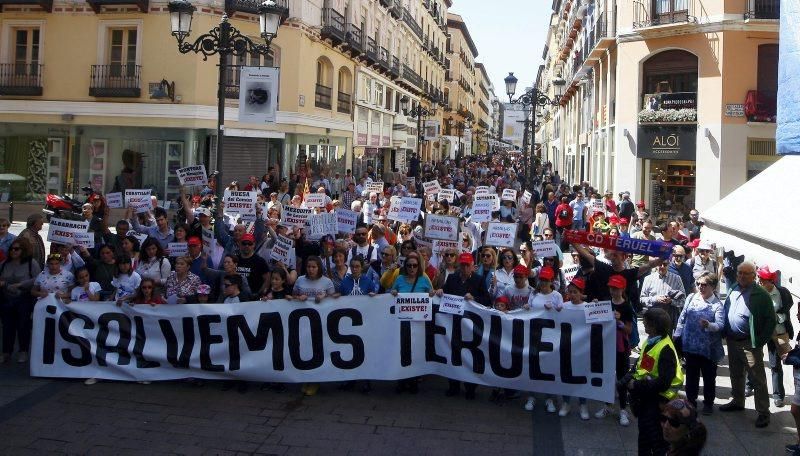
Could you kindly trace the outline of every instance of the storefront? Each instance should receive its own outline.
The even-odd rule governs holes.
[[[347,157],[350,149],[350,138],[345,136],[322,136],[302,134],[287,134],[285,141],[281,167],[281,176],[292,178],[299,174],[310,174],[311,177],[316,178],[323,175],[331,177],[338,173],[343,177],[350,165],[351,159]]]
[[[696,194],[696,146],[697,126],[693,124],[672,124],[670,125],[640,125],[638,130],[637,157],[643,161],[644,177],[642,187],[646,203],[652,217],[661,220],[672,214],[685,216],[695,206]]]

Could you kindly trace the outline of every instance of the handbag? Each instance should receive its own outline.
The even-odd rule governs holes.
[[[788,333],[781,334],[776,334],[772,336],[772,341],[776,348],[776,354],[780,357],[788,353],[793,350],[791,346],[789,338]]]

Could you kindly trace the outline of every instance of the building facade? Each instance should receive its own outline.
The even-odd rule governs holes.
[[[447,43],[447,54],[450,64],[446,77],[445,97],[448,101],[448,111],[445,117],[444,131],[446,137],[445,141],[449,143],[449,155],[451,159],[461,155],[469,155],[473,153],[473,126],[476,120],[475,112],[477,83],[475,61],[478,55],[478,50],[470,34],[466,23],[460,15],[448,13],[447,24],[449,36]]]
[[[640,0],[612,1],[555,0],[540,87],[552,93],[548,80],[559,74],[568,82],[559,108],[548,110],[538,141],[542,143],[544,154],[570,182],[589,180],[597,189],[631,192],[634,198],[644,200],[654,216],[707,208],[775,161],[775,133],[779,0],[702,0],[660,1]]]

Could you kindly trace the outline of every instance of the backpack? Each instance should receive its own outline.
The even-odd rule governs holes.
[[[351,254],[351,258],[359,258],[363,261],[361,262],[366,262],[367,264],[371,263],[371,259],[373,250],[375,246],[371,244],[368,246],[368,250],[365,258],[363,254],[357,254],[357,252],[358,246],[354,246],[352,249]]]
[[[569,217],[569,211],[565,209],[564,209],[560,211],[558,215],[559,219],[563,219],[562,220],[570,218]]]

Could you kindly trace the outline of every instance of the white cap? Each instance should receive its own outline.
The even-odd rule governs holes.
[[[700,250],[713,250],[714,248],[713,244],[707,240],[701,240],[698,246],[699,251]]]

